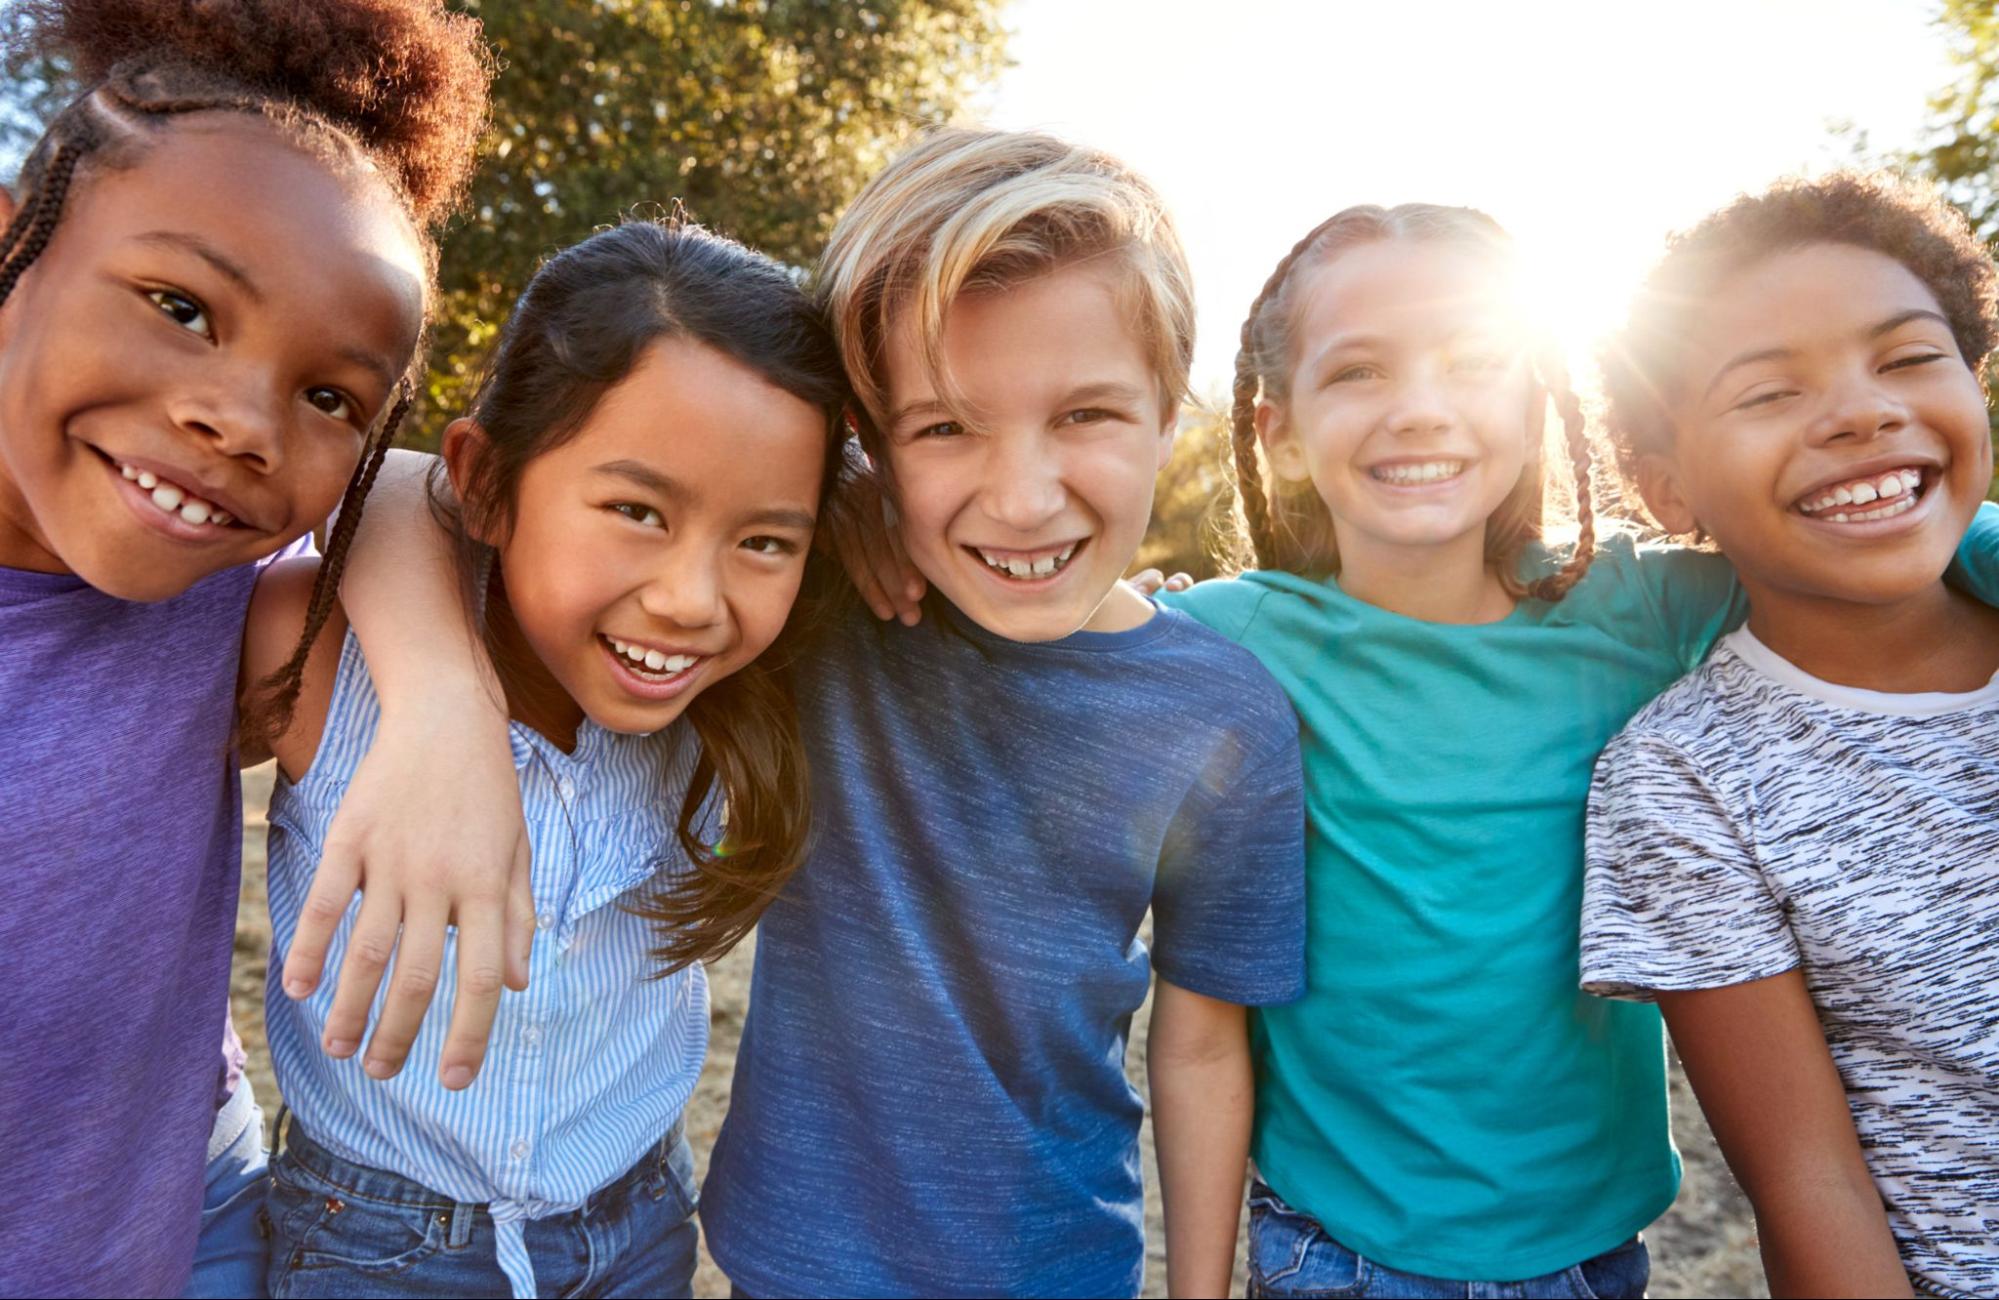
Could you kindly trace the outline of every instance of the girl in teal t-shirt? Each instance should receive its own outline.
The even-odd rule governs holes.
[[[1577,989],[1585,803],[1594,759],[1624,723],[1745,617],[1743,596],[1720,555],[1593,536],[1588,445],[1580,407],[1519,310],[1507,235],[1473,210],[1412,205],[1348,209],[1311,232],[1278,266],[1251,310],[1237,364],[1234,439],[1239,491],[1259,570],[1169,599],[1252,650],[1289,693],[1302,720],[1308,832],[1308,996],[1256,1014],[1258,1081],[1250,1244],[1251,1294],[1463,1294],[1466,1282],[1517,1282],[1531,1295],[1642,1295],[1649,1264],[1635,1234],[1673,1201],[1680,1167],[1669,1137],[1663,1032],[1653,1007],[1596,1000]],[[1561,415],[1576,488],[1579,541],[1559,550],[1541,541],[1544,418],[1551,401]],[[1983,510],[1966,543],[1974,590],[1999,594],[1999,516]]]

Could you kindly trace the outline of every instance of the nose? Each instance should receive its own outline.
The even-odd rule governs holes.
[[[1853,379],[1831,392],[1809,429],[1809,437],[1814,444],[1825,445],[1842,442],[1866,442],[1901,429],[1908,423],[1909,415],[1906,407],[1876,381],[1871,371]]]
[[[1031,534],[1063,510],[1066,500],[1058,448],[1041,446],[1041,438],[1030,434],[1009,432],[990,435],[981,488],[981,507],[990,518],[1016,532]]]
[[[697,630],[717,626],[726,620],[726,604],[720,556],[707,546],[671,547],[663,562],[648,579],[640,594],[640,605],[649,616],[682,629]]]
[[[1419,438],[1448,432],[1456,422],[1456,411],[1434,375],[1412,374],[1394,389],[1393,402],[1387,415],[1388,431],[1399,437]]]
[[[262,473],[271,473],[282,467],[283,458],[285,399],[265,385],[234,374],[217,376],[213,384],[181,394],[169,405],[168,415],[175,427],[204,443],[218,453],[245,461]]]

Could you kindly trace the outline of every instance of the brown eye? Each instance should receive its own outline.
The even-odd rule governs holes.
[[[205,309],[201,304],[185,295],[171,290],[152,290],[144,294],[162,313],[177,324],[206,339],[212,340],[213,334]]]
[[[314,408],[334,419],[344,421],[351,420],[355,405],[344,393],[330,387],[316,387],[307,392],[306,399]]]

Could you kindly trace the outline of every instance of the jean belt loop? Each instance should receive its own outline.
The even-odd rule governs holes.
[[[291,1113],[287,1105],[281,1099],[273,1126],[270,1160],[274,1160],[284,1151],[284,1138],[287,1120]]]
[[[474,1223],[474,1217],[479,1206],[474,1203],[454,1203],[449,1224],[447,1244],[448,1249],[456,1250],[464,1248],[471,1239]]]

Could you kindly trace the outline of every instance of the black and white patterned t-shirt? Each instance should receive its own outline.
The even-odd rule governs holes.
[[[1742,630],[1723,639],[1708,662],[1638,714],[1599,759],[1590,799],[1582,952],[1582,986],[1598,995],[1645,998],[1653,991],[1725,987],[1802,967],[1905,1265],[1921,1286],[1948,1294],[1999,1294],[1999,679],[1973,694],[1893,695],[1841,687],[1808,675]]]

